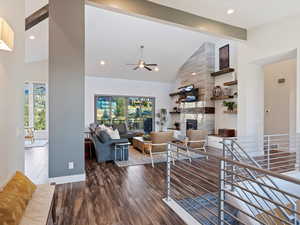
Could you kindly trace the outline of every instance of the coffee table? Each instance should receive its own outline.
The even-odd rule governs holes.
[[[152,142],[147,140],[146,139],[145,141],[143,137],[133,137],[133,146],[134,148],[139,150],[144,154],[145,154],[148,147],[147,146]]]

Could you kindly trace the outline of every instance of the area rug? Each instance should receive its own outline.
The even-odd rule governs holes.
[[[129,160],[127,161],[117,161],[115,162],[117,166],[121,167],[134,166],[139,165],[150,164],[152,163],[151,158],[149,154],[143,154],[139,151],[134,148],[135,147],[130,146],[129,151]],[[159,155],[154,155],[153,158],[154,163],[159,163],[166,162],[167,160],[167,155],[165,154],[157,154]],[[191,158],[199,158],[204,157],[201,155],[196,153],[192,153],[191,151]],[[178,159],[176,160],[184,160],[189,158],[183,155],[179,155]],[[186,154],[186,152],[184,150],[182,153]]]
[[[32,144],[31,141],[25,141],[25,146],[24,144],[25,149],[35,148],[44,147],[48,144],[48,140],[35,140]]]
[[[218,207],[217,209],[218,202],[217,193],[206,193],[204,195],[192,198],[187,198],[175,201],[191,215],[200,223],[203,225],[211,225],[218,224],[218,217],[214,215],[218,215]],[[224,224],[239,225],[239,222],[233,217],[237,217],[239,211],[235,208],[225,203],[224,206],[226,211],[231,213],[230,214],[224,213],[224,220],[227,222]]]

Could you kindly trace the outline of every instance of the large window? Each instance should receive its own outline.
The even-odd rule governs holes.
[[[129,130],[144,130],[149,132],[153,130],[154,114],[154,105],[155,101],[154,98],[146,97],[136,97],[114,96],[95,96],[95,119],[99,124],[113,125],[123,123],[127,123]]]
[[[27,128],[34,128],[35,131],[43,131],[47,129],[46,114],[46,84],[42,83],[25,83],[24,93],[25,95],[24,116],[24,126]]]

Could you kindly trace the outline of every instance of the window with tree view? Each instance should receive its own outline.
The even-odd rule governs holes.
[[[45,130],[46,128],[46,88],[45,84],[33,84],[33,91],[34,111],[34,129],[37,130]]]
[[[47,129],[46,123],[46,84],[42,83],[25,83],[24,93],[25,95],[24,116],[24,126],[27,128],[34,128],[35,131],[43,131]]]
[[[154,98],[146,97],[135,97],[113,96],[96,96],[95,101],[96,121],[101,124],[110,125],[114,125],[124,123],[126,123],[130,130],[143,130],[149,132],[153,130],[154,110]]]

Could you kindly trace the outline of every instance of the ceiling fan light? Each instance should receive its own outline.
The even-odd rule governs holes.
[[[155,67],[154,70],[157,72],[160,70],[159,67]]]

